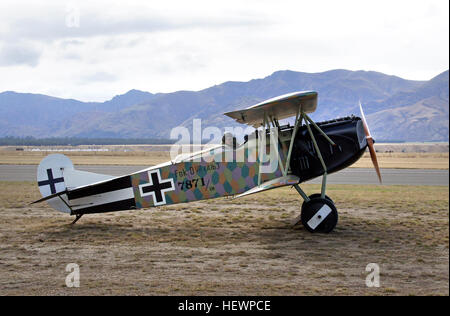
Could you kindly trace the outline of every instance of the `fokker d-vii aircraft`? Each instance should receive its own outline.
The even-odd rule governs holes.
[[[381,177],[371,136],[360,104],[361,118],[353,116],[316,123],[307,115],[316,110],[318,94],[313,91],[303,91],[280,96],[241,110],[225,113],[236,121],[257,128],[252,134],[246,136],[243,144],[238,145],[234,142],[222,144],[193,154],[181,155],[170,161],[127,175],[116,177],[76,170],[69,158],[61,154],[52,154],[42,160],[37,171],[37,182],[43,198],[32,203],[45,201],[55,209],[76,216],[74,223],[85,214],[137,209],[229,196],[239,197],[285,186],[293,186],[304,200],[301,209],[301,213],[295,220],[295,224],[301,221],[305,228],[311,232],[331,232],[337,224],[338,214],[334,203],[326,194],[327,175],[348,167],[359,159],[368,147],[378,177],[381,183]],[[322,175],[321,192],[309,196],[300,188],[299,184]],[[295,124],[280,126],[279,120],[295,117]],[[272,161],[267,165],[267,157],[272,157]],[[225,160],[225,156],[233,158]]]

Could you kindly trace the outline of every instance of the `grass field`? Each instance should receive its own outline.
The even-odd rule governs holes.
[[[133,151],[125,152],[121,151],[107,152],[96,151],[92,152],[61,152],[70,157],[75,165],[146,165],[150,166],[170,160],[170,152],[166,151]],[[378,161],[381,168],[402,168],[425,169],[449,169],[449,152],[445,153],[377,153]],[[53,152],[39,151],[41,152],[21,151],[22,152],[12,151],[0,150],[0,164],[38,164],[44,157]],[[373,168],[369,153],[365,153],[363,157],[352,166],[358,168]]]
[[[300,225],[293,228],[289,222],[299,214],[301,202],[296,190],[285,188],[234,200],[227,198],[142,210],[84,216],[75,226],[68,225],[72,218],[49,208],[45,203],[31,206],[26,203],[41,197],[34,183],[0,182],[0,295],[96,294],[153,295],[392,295],[449,295],[449,187],[410,186],[330,185],[327,194],[333,198],[339,211],[339,222],[335,231],[328,235],[310,234]],[[368,263],[378,263],[381,272],[379,288],[367,288],[365,284],[366,273],[365,268]],[[77,263],[80,267],[80,288],[67,288],[65,284],[66,273],[65,268],[68,263]],[[306,192],[311,193],[319,191],[319,185],[305,185]]]

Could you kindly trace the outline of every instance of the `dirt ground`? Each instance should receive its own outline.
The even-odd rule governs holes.
[[[26,203],[40,197],[35,184],[30,182],[0,182],[0,295],[219,295],[449,295],[449,187],[330,185],[327,193],[335,202],[339,212],[339,222],[335,231],[327,235],[309,233],[300,225],[293,228],[289,222],[299,214],[301,204],[299,195],[293,189],[285,188],[234,200],[227,198],[142,210],[84,216],[75,226],[67,225],[73,218],[51,209],[44,203],[31,206]],[[68,288],[65,283],[66,267],[71,262],[80,266],[80,288]],[[380,266],[380,288],[366,288],[366,266],[371,262]],[[310,193],[319,191],[319,185],[304,185],[305,190]]]

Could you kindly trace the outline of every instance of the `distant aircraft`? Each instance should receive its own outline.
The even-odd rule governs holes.
[[[316,123],[307,115],[316,110],[318,94],[312,90],[283,95],[263,102],[242,110],[224,113],[238,122],[257,128],[253,134],[247,136],[243,144],[238,145],[225,139],[222,145],[188,155],[182,155],[170,161],[130,174],[118,177],[76,170],[69,158],[61,154],[52,154],[42,160],[37,171],[37,180],[40,191],[43,197],[33,203],[45,201],[55,209],[76,216],[73,224],[85,214],[137,209],[230,196],[240,197],[286,186],[293,186],[304,200],[301,209],[301,214],[296,218],[295,223],[301,222],[309,232],[330,233],[337,224],[338,214],[334,202],[325,194],[327,175],[348,167],[359,159],[368,147],[378,177],[381,183],[381,176],[372,139],[360,104],[361,118],[353,116]],[[300,188],[299,184],[322,175],[321,192],[309,196]],[[275,167],[268,173],[263,170],[268,156],[267,152],[277,156]],[[280,126],[279,120],[295,117],[295,124]],[[235,157],[244,157],[243,161],[224,159],[224,155]],[[275,147],[270,148],[269,143]]]

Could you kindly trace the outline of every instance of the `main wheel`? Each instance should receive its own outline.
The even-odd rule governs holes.
[[[304,226],[307,230],[311,232],[328,233],[332,231],[335,227],[337,223],[338,219],[338,213],[336,208],[333,202],[328,199],[323,199],[319,197],[311,199],[307,202],[303,202],[301,213],[301,221]]]

